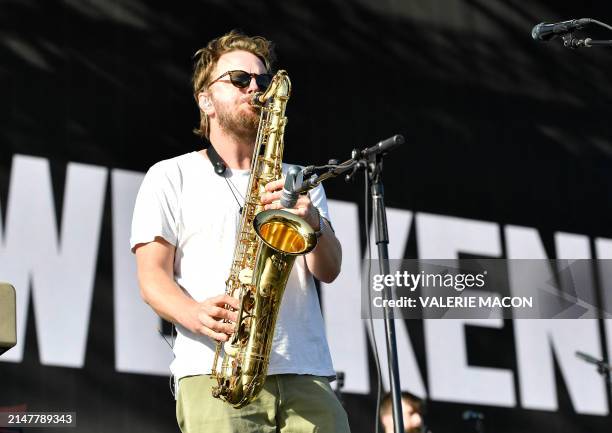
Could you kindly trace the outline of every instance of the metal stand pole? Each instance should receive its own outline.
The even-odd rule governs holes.
[[[369,157],[368,174],[371,180],[371,188],[372,210],[376,234],[380,272],[383,275],[389,275],[388,248],[389,241],[382,178],[382,154],[376,154]],[[395,328],[392,313],[385,301],[384,306],[384,317],[388,363],[395,433],[404,433],[403,415],[401,397]],[[391,298],[391,290],[388,286],[383,291],[383,297],[387,300]]]

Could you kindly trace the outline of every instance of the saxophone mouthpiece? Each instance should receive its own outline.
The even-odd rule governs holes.
[[[255,92],[251,98],[251,105],[257,106],[258,107],[262,107],[263,105],[263,101],[260,100],[260,97],[264,94],[261,92]]]

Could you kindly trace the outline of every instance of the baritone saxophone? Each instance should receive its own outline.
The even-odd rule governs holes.
[[[285,287],[296,257],[308,253],[316,246],[316,234],[307,222],[293,214],[282,210],[264,210],[260,199],[266,184],[282,177],[282,163],[284,131],[287,121],[285,111],[291,90],[291,83],[285,70],[279,70],[264,93],[255,93],[251,103],[261,109],[260,120],[251,165],[251,172],[236,241],[230,274],[226,282],[226,294],[239,299],[238,317],[233,333],[225,343],[217,342],[211,375],[217,380],[217,386],[213,387],[212,394],[237,408],[243,407],[251,402],[261,390],[266,379],[276,321]]]

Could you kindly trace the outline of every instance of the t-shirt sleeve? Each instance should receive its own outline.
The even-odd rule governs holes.
[[[309,192],[311,200],[313,204],[319,211],[322,217],[326,219],[331,222],[326,196],[324,189],[322,184],[320,184]]]
[[[151,242],[157,237],[161,237],[171,244],[176,246],[178,238],[179,198],[180,189],[177,181],[168,168],[158,163],[149,169],[144,178],[136,198],[132,221],[130,243],[132,253],[136,245]]]

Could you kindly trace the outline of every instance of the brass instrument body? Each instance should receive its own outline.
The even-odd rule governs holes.
[[[218,386],[213,388],[213,395],[238,408],[249,404],[261,390],[266,379],[276,320],[287,281],[296,257],[312,250],[316,245],[316,237],[312,228],[302,219],[291,213],[280,210],[264,210],[260,199],[266,184],[282,177],[282,160],[284,133],[287,120],[284,114],[291,89],[291,84],[287,73],[281,70],[276,73],[270,85],[263,94],[255,94],[253,104],[261,108],[260,121],[251,166],[251,173],[236,242],[230,275],[226,282],[226,294],[241,300],[234,332],[226,343],[217,343],[211,375],[217,379]]]

